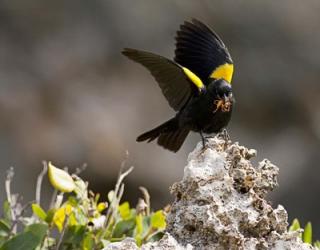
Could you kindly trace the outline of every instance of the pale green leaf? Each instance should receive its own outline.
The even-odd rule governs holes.
[[[4,200],[3,206],[3,210],[4,218],[9,221],[11,221],[11,210],[9,202],[6,200],[5,202]]]
[[[299,219],[294,219],[290,227],[289,226],[289,231],[296,231],[300,229],[301,227],[300,228],[300,224],[298,220]]]
[[[310,222],[308,222],[304,229],[303,238],[303,242],[310,244],[312,244],[312,226]]]
[[[72,192],[75,188],[75,184],[71,176],[65,171],[56,167],[50,162],[48,164],[48,174],[49,180],[53,187],[62,192]]]
[[[35,215],[42,220],[45,221],[47,216],[46,212],[37,204],[35,203],[33,204],[32,205],[32,210]]]
[[[158,211],[152,214],[151,217],[151,226],[156,229],[165,229],[166,225],[165,216],[163,211],[162,210],[158,210]]]
[[[143,218],[142,214],[138,214],[136,217],[136,233],[137,235],[141,235],[143,231]]]
[[[125,220],[130,218],[131,216],[131,212],[129,202],[125,202],[121,204],[118,208],[121,218]]]

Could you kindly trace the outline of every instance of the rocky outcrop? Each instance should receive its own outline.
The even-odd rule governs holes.
[[[221,136],[208,139],[206,148],[202,149],[202,143],[198,144],[196,148],[188,157],[188,163],[184,170],[183,180],[172,185],[171,191],[175,198],[167,217],[167,233],[161,241],[144,245],[141,249],[255,249],[313,249],[310,245],[302,243],[297,232],[287,232],[288,218],[286,210],[280,205],[273,208],[266,199],[266,195],[277,186],[277,177],[279,169],[268,160],[263,160],[256,166],[249,160],[257,154],[255,150],[249,149],[236,143],[232,143]],[[134,248],[106,248],[110,249],[136,249]]]

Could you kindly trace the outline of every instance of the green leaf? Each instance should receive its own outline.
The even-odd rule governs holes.
[[[41,241],[39,241],[39,238],[29,231],[30,232],[25,232],[17,235],[11,238],[11,239],[4,243],[0,250],[33,250],[40,245]]]
[[[71,226],[67,227],[66,233],[65,233],[63,241],[65,243],[74,245],[72,249],[79,249],[80,247],[80,245],[85,236],[86,230],[86,226],[78,225],[76,226]]]
[[[143,242],[142,243],[142,239],[141,235],[137,235],[135,238],[136,243],[139,248],[141,246]]]
[[[134,236],[136,243],[139,247],[142,245],[142,235],[144,227],[143,226],[143,218],[142,214],[138,214],[136,217],[136,221],[135,236]]]
[[[51,209],[47,212],[46,220],[45,218],[45,221],[49,224],[51,224],[53,220],[55,213],[57,209],[53,208]]]
[[[46,212],[37,204],[35,203],[33,204],[32,205],[32,210],[35,215],[42,220],[45,221],[47,216]]]
[[[142,237],[144,238],[148,233],[149,235],[150,231],[152,228],[150,224],[150,216],[143,216],[142,226],[143,228]]]
[[[8,237],[8,236],[10,232],[10,226],[8,222],[5,219],[1,219],[0,222],[0,238],[3,237]],[[0,245],[1,247],[1,243]]]
[[[53,187],[58,190],[62,192],[71,192],[76,188],[75,183],[70,175],[65,171],[56,167],[50,162],[48,164],[48,174],[49,180]]]
[[[312,244],[312,226],[310,222],[308,222],[304,229],[303,238],[303,242],[310,244]]]
[[[131,212],[129,202],[125,202],[121,204],[118,208],[121,218],[125,220],[129,219],[131,216]]]
[[[86,233],[86,234],[83,240],[82,245],[82,250],[89,250],[94,249],[94,242],[93,235],[90,233]]]
[[[98,203],[100,198],[100,194],[98,192],[96,195],[95,193],[94,202],[97,204]]]
[[[316,249],[320,249],[320,240],[319,242],[318,240],[314,242],[314,246]]]
[[[8,233],[10,232],[10,225],[3,219],[1,219],[0,222],[0,231]]]
[[[1,250],[33,250],[41,245],[42,242],[47,232],[48,226],[44,224],[35,224],[28,226],[23,233],[18,234],[3,244],[3,245],[0,249]]]
[[[84,200],[88,200],[88,186],[87,182],[84,181],[78,177],[77,177],[74,182],[75,186],[74,192],[76,193],[78,199]]]
[[[300,228],[300,224],[298,220],[299,219],[294,219],[290,227],[289,226],[289,231],[296,231],[300,229],[301,227]]]
[[[161,232],[157,232],[153,234],[150,238],[148,238],[147,242],[151,242],[160,241],[164,234],[164,232],[160,231]]]
[[[11,210],[9,202],[6,200],[3,204],[3,210],[4,218],[9,221],[11,221]]]
[[[88,221],[89,223],[89,217],[88,219],[87,214],[84,214],[84,212],[80,207],[76,207],[78,208],[75,208],[75,212],[70,215],[70,222],[69,220],[70,225],[87,225]]]
[[[0,237],[0,248],[1,250],[1,246],[8,240],[6,237]]]
[[[75,207],[78,206],[79,202],[76,198],[77,197],[71,196],[68,197],[68,202],[71,206]]]
[[[112,238],[120,238],[124,236],[131,237],[133,234],[134,229],[136,225],[136,222],[134,218],[132,218],[128,220],[123,220],[117,223],[115,226],[113,233]]]
[[[1,230],[0,231],[0,242],[2,238],[4,238],[8,237],[8,232]],[[1,247],[1,243],[0,245]]]
[[[151,226],[156,229],[165,229],[166,225],[165,216],[162,210],[158,210],[158,211],[152,214],[151,217]]]
[[[136,216],[136,233],[137,235],[141,235],[143,231],[143,218],[142,214],[140,214]]]
[[[39,223],[35,223],[25,228],[24,232],[31,232],[36,236],[42,241],[42,239],[46,236],[48,228],[48,225],[46,224]]]

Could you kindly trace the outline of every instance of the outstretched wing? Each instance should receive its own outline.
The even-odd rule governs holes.
[[[159,85],[164,95],[172,108],[177,111],[181,109],[187,102],[190,98],[192,96],[202,91],[205,87],[199,77],[198,77],[189,70],[166,58],[149,52],[141,51],[133,49],[126,48],[121,52],[126,56],[132,60],[141,64],[147,68],[155,78]]]
[[[180,26],[180,30],[177,31],[175,56],[174,61],[183,66],[186,67],[199,76],[204,83],[206,83],[208,78],[223,78],[230,83],[231,83],[233,71],[233,63],[228,50],[221,39],[211,29],[201,22],[195,19],[190,22],[186,22]]]

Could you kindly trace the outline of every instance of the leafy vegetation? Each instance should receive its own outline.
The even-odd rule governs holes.
[[[3,213],[0,219],[0,250],[44,250],[59,249],[66,250],[79,249],[83,250],[100,249],[112,242],[120,241],[127,237],[134,238],[138,246],[160,239],[166,226],[164,210],[152,212],[150,206],[150,197],[146,189],[140,186],[142,196],[134,209],[128,202],[120,203],[124,190],[124,179],[133,169],[132,167],[123,172],[124,164],[122,166],[114,189],[102,198],[88,189],[88,183],[80,178],[81,169],[77,169],[76,173],[70,175],[67,171],[58,168],[49,163],[44,162],[44,167],[37,180],[35,201],[22,205],[18,195],[11,192],[11,185],[14,174],[13,169],[8,170],[5,185],[7,199],[3,205]],[[312,241],[312,226],[309,221],[303,229],[298,220],[294,219],[288,231],[296,232],[303,242],[313,245],[316,249],[320,249],[320,241]],[[54,189],[49,209],[44,209],[41,205],[41,191],[42,181],[46,173]]]
[[[293,232],[295,231],[299,232],[299,236],[304,243],[307,243],[313,245],[316,249],[320,249],[320,241],[318,240],[317,240],[313,242],[312,239],[312,226],[310,222],[307,223],[304,228],[305,229],[301,228],[300,223],[298,219],[294,219],[290,227],[289,226],[289,231]]]
[[[11,193],[11,184],[14,174],[12,168],[8,171],[5,185],[7,198],[3,206],[3,214],[0,220],[0,250],[38,250],[61,249],[65,250],[74,249],[100,249],[106,246],[111,242],[120,241],[126,237],[133,237],[138,245],[160,239],[166,226],[164,211],[160,210],[155,212],[150,212],[150,197],[146,189],[141,187],[143,198],[139,199],[137,207],[133,209],[128,202],[120,203],[124,190],[123,179],[132,171],[132,167],[125,171],[120,173],[115,188],[105,195],[105,200],[98,194],[94,193],[88,189],[88,183],[78,177],[81,171],[77,170],[75,174],[69,175],[67,171],[58,168],[49,163],[44,162],[44,167],[37,180],[36,195],[35,201],[22,205],[19,201],[19,196]],[[49,180],[54,188],[54,192],[51,204],[47,210],[42,207],[40,202],[42,179],[48,173]]]

